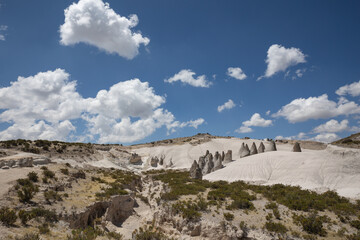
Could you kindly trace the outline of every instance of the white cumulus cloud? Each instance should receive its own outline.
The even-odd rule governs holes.
[[[323,142],[327,143],[335,141],[341,138],[336,134],[334,133],[322,133],[320,134],[319,134],[312,138],[311,140],[320,141],[318,142]]]
[[[210,87],[212,83],[207,80],[205,75],[201,75],[196,78],[193,77],[196,73],[189,69],[183,69],[172,77],[164,80],[165,82],[172,83],[178,81],[179,81],[185,84],[188,84],[194,87],[204,87],[206,88]]]
[[[296,48],[286,48],[282,46],[277,44],[273,44],[268,49],[266,62],[267,64],[267,68],[264,76],[258,78],[258,80],[264,77],[268,78],[272,76],[278,72],[283,71],[292,66],[296,65],[300,63],[306,63],[305,56],[300,49]]]
[[[65,14],[65,19],[64,24],[60,26],[60,43],[64,45],[72,45],[83,42],[97,47],[109,53],[115,53],[128,59],[132,59],[138,54],[140,45],[147,45],[150,41],[147,37],[143,37],[141,33],[132,31],[132,28],[138,24],[138,19],[137,15],[132,15],[128,18],[121,16],[111,9],[108,3],[105,3],[101,0],[79,0],[79,2],[71,4],[64,12]]]
[[[300,98],[294,100],[288,104],[284,106],[276,113],[271,116],[276,117],[282,117],[286,118],[289,122],[293,123],[306,121],[310,119],[319,119],[335,117],[341,115],[346,115],[360,113],[360,107],[355,102],[349,101],[340,101],[337,103],[328,99],[328,94],[324,94],[318,97]]]
[[[8,26],[6,25],[0,25],[0,41],[5,41],[6,40],[4,32],[7,30]]]
[[[246,133],[251,132],[253,131],[252,126],[257,127],[268,127],[272,125],[272,120],[267,120],[261,117],[262,116],[258,113],[256,113],[252,115],[253,116],[249,120],[242,122],[242,126],[238,129],[234,131],[240,133]]]
[[[349,125],[349,121],[345,119],[340,122],[336,121],[338,120],[331,119],[325,123],[318,126],[313,129],[313,132],[318,133],[322,133],[326,132],[329,133],[342,132],[348,130],[349,128],[348,123]]]
[[[76,134],[76,129],[72,121],[79,120],[85,121],[86,128],[83,133],[77,133],[77,138],[84,140],[97,138],[99,143],[120,142],[131,142],[140,140],[150,135],[156,130],[164,126],[171,132],[176,131],[176,128],[189,127],[196,128],[203,123],[205,119],[199,119],[183,123],[176,121],[172,113],[160,106],[165,103],[165,98],[155,94],[154,89],[150,87],[148,82],[141,82],[138,78],[114,84],[109,90],[100,90],[94,98],[83,98],[76,90],[76,81],[70,81],[70,75],[61,68],[54,71],[41,72],[31,77],[20,77],[8,87],[0,88],[0,110],[4,110],[0,115],[0,122],[7,122],[11,125],[0,133],[0,140],[19,138],[34,139],[65,140]]]
[[[246,74],[245,74],[241,68],[237,67],[229,67],[227,70],[227,75],[234,78],[239,80],[243,80],[247,78]]]
[[[360,96],[360,80],[359,82],[355,82],[351,84],[345,85],[339,88],[336,92],[336,94],[341,96],[349,94],[350,95],[354,97],[359,96]]]
[[[226,109],[231,109],[235,107],[237,105],[230,99],[222,105],[218,106],[217,110],[219,111],[217,112],[221,112]]]

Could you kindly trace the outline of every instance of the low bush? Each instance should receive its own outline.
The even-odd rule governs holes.
[[[43,171],[43,173],[44,177],[49,178],[51,179],[55,177],[55,173],[52,171],[47,169]]]
[[[45,199],[50,205],[53,202],[59,201],[63,201],[62,200],[61,196],[56,192],[51,190],[49,191],[45,191],[44,194]]]
[[[288,230],[284,225],[280,223],[277,223],[269,221],[267,222],[266,222],[264,227],[269,231],[272,232],[283,234],[287,232]]]
[[[36,172],[32,171],[33,172],[28,173],[28,175],[27,175],[29,180],[33,182],[38,182],[38,176]]]
[[[18,217],[20,218],[22,224],[26,226],[28,221],[31,220],[32,217],[30,212],[24,210],[20,210],[18,213]]]
[[[23,203],[27,203],[31,202],[31,200],[39,190],[37,185],[33,184],[29,179],[27,183],[23,185],[22,186],[17,192],[19,199],[19,201]],[[19,183],[19,180],[18,182],[20,186],[23,183]]]
[[[326,231],[323,226],[324,222],[328,222],[328,218],[323,216],[319,216],[315,213],[311,213],[311,214],[307,216],[303,215],[295,215],[294,214],[293,219],[295,223],[302,226],[303,230],[307,232],[308,233],[317,235],[322,236],[326,236]]]
[[[61,173],[65,175],[69,175],[69,170],[67,168],[63,168],[59,170],[61,171]]]
[[[38,226],[39,232],[41,234],[46,234],[50,233],[50,231],[49,224],[47,223],[43,223],[42,225]]]
[[[27,233],[23,236],[19,237],[20,236],[15,237],[15,240],[40,240],[40,238],[39,234],[33,233]]]
[[[225,219],[225,220],[230,221],[232,221],[234,219],[234,215],[231,213],[225,213],[223,214]]]
[[[68,240],[94,240],[99,236],[103,236],[104,234],[105,233],[101,230],[97,228],[93,228],[89,226],[84,229],[82,229],[72,230],[72,235],[68,236]]]
[[[157,230],[152,227],[140,227],[140,228],[135,230],[132,234],[132,239],[135,240],[166,240],[169,238],[166,238],[164,234]]]
[[[11,226],[16,222],[17,218],[17,216],[15,210],[10,209],[7,207],[2,207],[0,210],[0,220],[3,224],[7,226]]]

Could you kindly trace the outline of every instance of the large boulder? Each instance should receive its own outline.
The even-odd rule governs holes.
[[[251,147],[250,150],[250,155],[258,154],[258,153],[255,142],[253,142]]]
[[[298,142],[295,142],[294,147],[293,145],[293,150],[291,151],[296,152],[302,152],[300,145]]]
[[[243,143],[242,144],[240,148],[239,153],[240,158],[242,158],[250,155],[250,151],[248,147],[248,146]]]
[[[195,159],[190,169],[190,177],[194,179],[202,179],[202,171],[197,162],[196,161]]]
[[[258,153],[261,153],[265,152],[265,147],[263,143],[264,142],[261,142],[258,148]]]
[[[225,153],[224,162],[227,163],[232,161],[232,150],[228,150],[226,154]]]

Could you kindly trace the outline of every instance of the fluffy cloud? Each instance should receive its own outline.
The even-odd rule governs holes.
[[[171,132],[183,127],[192,127],[196,128],[203,123],[203,118],[183,123],[176,121],[172,113],[159,107],[165,102],[165,98],[156,94],[147,82],[141,82],[138,78],[114,84],[109,90],[100,90],[95,98],[83,98],[76,90],[76,82],[69,80],[70,75],[60,68],[54,71],[42,72],[26,78],[20,77],[8,87],[0,88],[0,109],[4,110],[0,115],[0,122],[8,122],[12,125],[0,133],[0,139],[11,139],[18,138],[35,139],[64,140],[68,139],[70,134],[74,134],[76,130],[71,121],[80,119],[86,123],[86,129],[83,136],[76,136],[80,139],[90,139],[84,136],[96,136],[99,143],[118,142],[133,142],[144,138],[152,134],[155,130],[164,126]]]
[[[222,105],[218,106],[217,110],[219,111],[217,112],[221,112],[226,109],[230,109],[235,107],[237,105],[230,99]]]
[[[336,134],[334,133],[322,133],[318,135],[317,135],[310,140],[320,141],[318,142],[323,142],[327,143],[335,141],[341,138]]]
[[[276,136],[275,139],[278,140],[285,140],[283,139],[290,140],[301,140],[308,139],[307,135],[305,134],[307,133],[301,132],[298,134],[293,136],[285,137],[284,137],[280,135],[281,136]]]
[[[0,41],[5,41],[6,39],[4,33],[7,29],[9,27],[5,25],[0,25]]]
[[[164,80],[165,82],[172,83],[178,81],[179,81],[185,84],[188,84],[195,87],[202,87],[209,88],[212,83],[207,80],[205,75],[201,75],[196,78],[193,77],[196,73],[189,69],[183,69],[172,77]]]
[[[332,119],[325,123],[318,126],[313,129],[313,132],[318,133],[332,133],[345,131],[349,129],[349,125],[348,127],[349,122],[348,120],[344,120],[340,122],[339,122],[336,120]]]
[[[235,132],[240,133],[248,133],[253,131],[253,129],[249,127],[243,126],[239,127],[241,128],[235,130]]]
[[[243,80],[247,78],[246,74],[244,73],[242,69],[238,67],[234,68],[235,67],[229,67],[227,71],[227,75],[234,78],[239,80]]]
[[[128,18],[121,16],[111,9],[108,3],[104,3],[102,0],[79,0],[79,2],[71,5],[64,11],[65,15],[65,19],[64,24],[60,26],[60,42],[64,45],[73,45],[82,42],[95,46],[109,53],[116,53],[120,56],[130,59],[134,58],[138,54],[138,50],[141,44],[147,45],[150,40],[139,33],[136,33],[130,30],[138,24],[138,18],[136,15],[132,15]]]
[[[339,88],[336,92],[336,94],[342,96],[348,94],[354,97],[359,96],[360,94],[360,80],[359,82],[355,82],[351,84],[347,85],[345,85]]]
[[[263,119],[259,113],[255,113],[250,119],[251,120],[245,121],[244,120],[243,125],[248,127],[252,126],[261,127],[267,127],[271,125],[272,125],[272,120],[265,120],[264,117]]]
[[[250,127],[254,126],[255,127],[268,127],[272,125],[272,120],[267,120],[261,117],[262,116],[258,113],[256,113],[248,120],[243,122],[241,127],[239,129],[235,130],[235,132],[242,133],[246,133],[254,131]]]
[[[306,121],[310,119],[314,119],[329,118],[341,115],[346,115],[360,113],[360,107],[356,103],[342,100],[337,103],[328,99],[328,94],[324,94],[318,97],[310,97],[306,99],[300,98],[294,100],[288,104],[282,107],[277,113],[273,114],[273,117],[282,117],[286,118],[289,122],[293,123]]]
[[[284,71],[291,66],[297,65],[297,64],[306,62],[305,57],[305,56],[301,51],[300,49],[296,48],[286,48],[282,46],[277,44],[273,44],[273,45],[269,47],[267,54],[267,60],[266,58],[267,68],[265,73],[266,74],[258,79],[260,79],[263,77],[270,77],[277,73],[277,72]]]

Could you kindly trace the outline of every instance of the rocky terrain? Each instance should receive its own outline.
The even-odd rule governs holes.
[[[306,141],[280,141],[218,137],[207,134],[199,134],[191,137],[180,138],[130,146],[90,144],[37,140],[15,140],[0,142],[0,239],[182,239],[360,239],[360,168],[359,153],[357,149]]]

